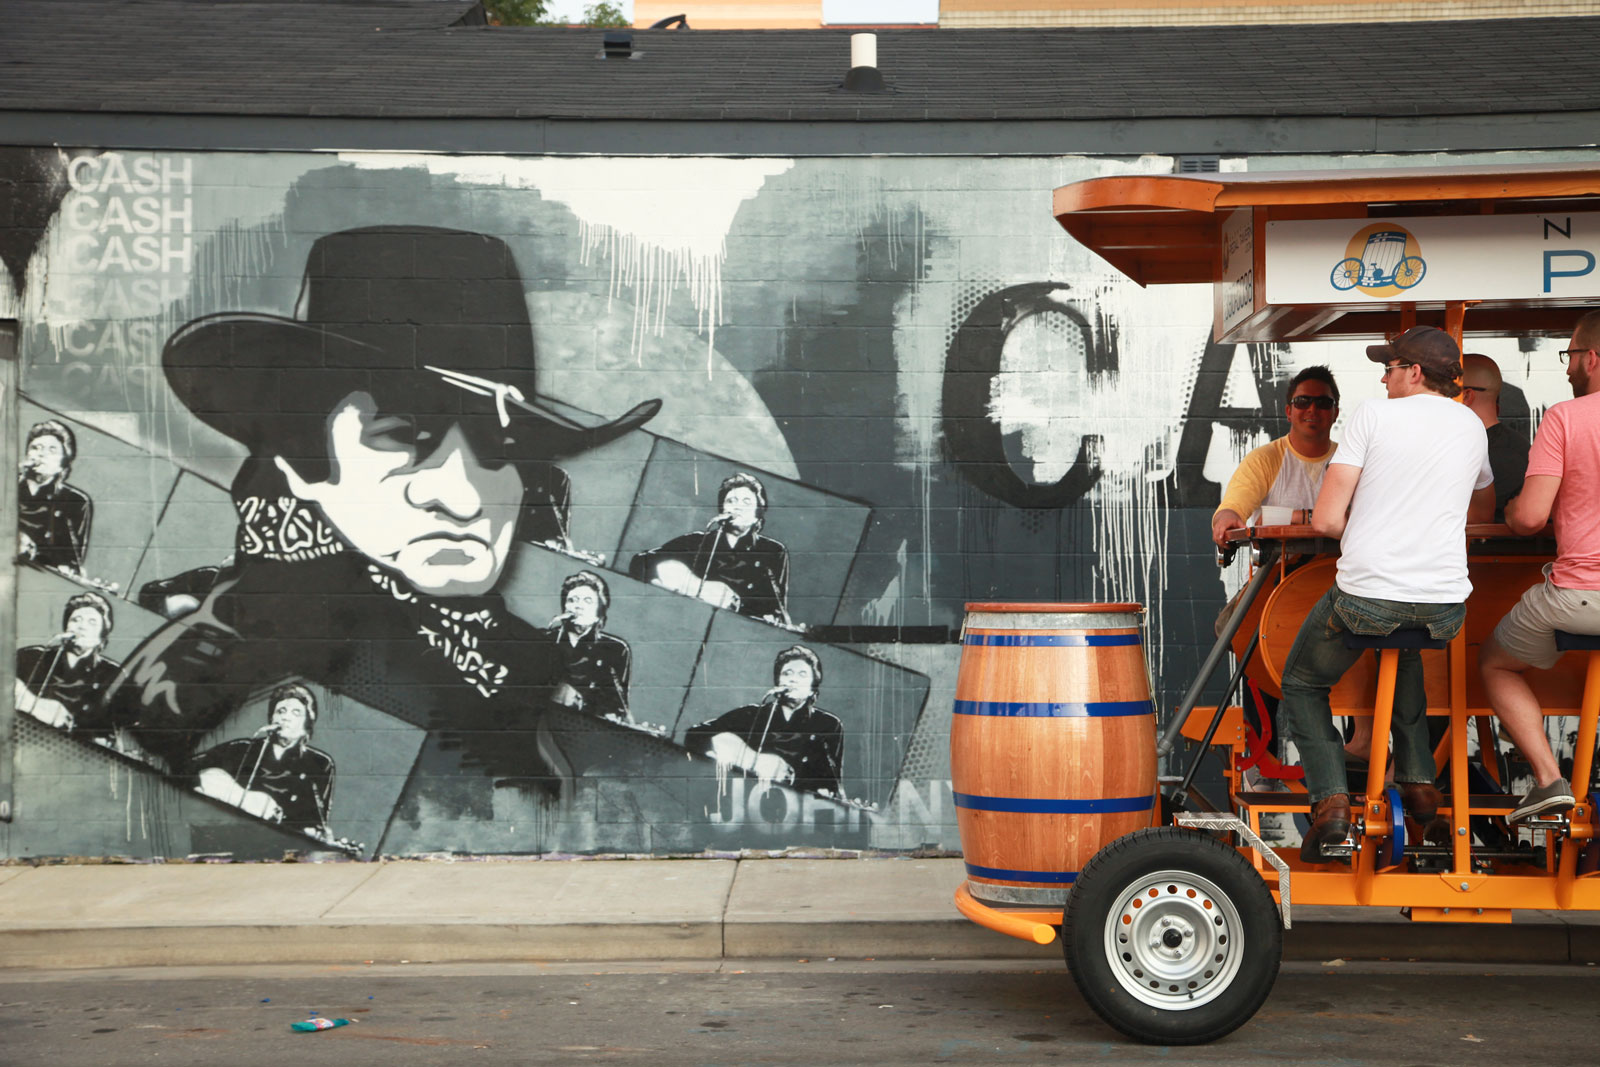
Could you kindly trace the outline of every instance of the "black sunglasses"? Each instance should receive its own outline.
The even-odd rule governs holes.
[[[1304,410],[1314,407],[1318,410],[1325,411],[1333,409],[1336,404],[1335,399],[1329,396],[1310,396],[1302,395],[1292,398],[1289,402],[1292,407],[1299,410]]]

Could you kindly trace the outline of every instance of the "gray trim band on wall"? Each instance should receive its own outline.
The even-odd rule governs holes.
[[[1144,153],[1299,154],[1560,149],[1595,145],[1600,112],[1587,112],[1404,117],[1209,117],[1066,121],[1055,120],[884,122],[485,119],[468,117],[379,119],[294,116],[160,115],[156,114],[0,111],[0,144],[192,151],[394,151],[529,155],[533,154],[791,156],[1054,156],[1066,154],[1138,155]]]

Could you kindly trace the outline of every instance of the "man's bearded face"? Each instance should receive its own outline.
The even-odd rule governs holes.
[[[508,560],[524,493],[522,477],[512,462],[490,467],[478,455],[459,424],[432,431],[420,428],[412,417],[379,412],[370,394],[356,391],[343,400],[330,417],[328,427],[331,473],[328,482],[306,483],[280,458],[279,463],[296,495],[315,504],[348,543],[374,561],[401,574],[418,591],[437,596],[469,596],[488,592],[498,581]]]

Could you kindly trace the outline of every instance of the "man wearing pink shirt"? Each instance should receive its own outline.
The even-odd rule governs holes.
[[[1600,350],[1600,310],[1580,318],[1567,349],[1561,352],[1575,399],[1552,406],[1544,415],[1532,446],[1522,492],[1507,504],[1505,519],[1512,530],[1526,535],[1541,530],[1554,513],[1558,558],[1544,568],[1545,582],[1528,590],[1501,622],[1480,650],[1480,669],[1489,701],[1532,768],[1536,784],[1508,818],[1512,821],[1574,807],[1573,787],[1564,779],[1544,731],[1542,709],[1524,674],[1531,669],[1550,669],[1561,656],[1554,643],[1554,630],[1600,635]]]

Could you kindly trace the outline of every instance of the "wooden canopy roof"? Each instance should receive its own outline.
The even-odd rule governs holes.
[[[1266,208],[1271,219],[1380,217],[1387,215],[1517,213],[1575,209],[1574,200],[1590,199],[1580,207],[1600,210],[1600,162],[1492,167],[1416,168],[1355,171],[1298,171],[1192,175],[1134,175],[1086,179],[1054,190],[1054,215],[1067,232],[1141,285],[1220,281],[1220,236],[1223,219],[1236,207]]]
[[[1223,224],[1236,209],[1252,208],[1259,223],[1296,219],[1336,219],[1600,211],[1600,162],[1523,165],[1186,175],[1127,175],[1083,180],[1055,189],[1053,214],[1066,231],[1140,285],[1222,282],[1222,242]],[[1460,307],[1446,326],[1446,309],[1418,305],[1414,308],[1331,309],[1287,308],[1247,339],[1381,336],[1415,322],[1435,322],[1460,335]],[[1576,317],[1570,308],[1484,301],[1472,315],[1471,334],[1560,332]]]

